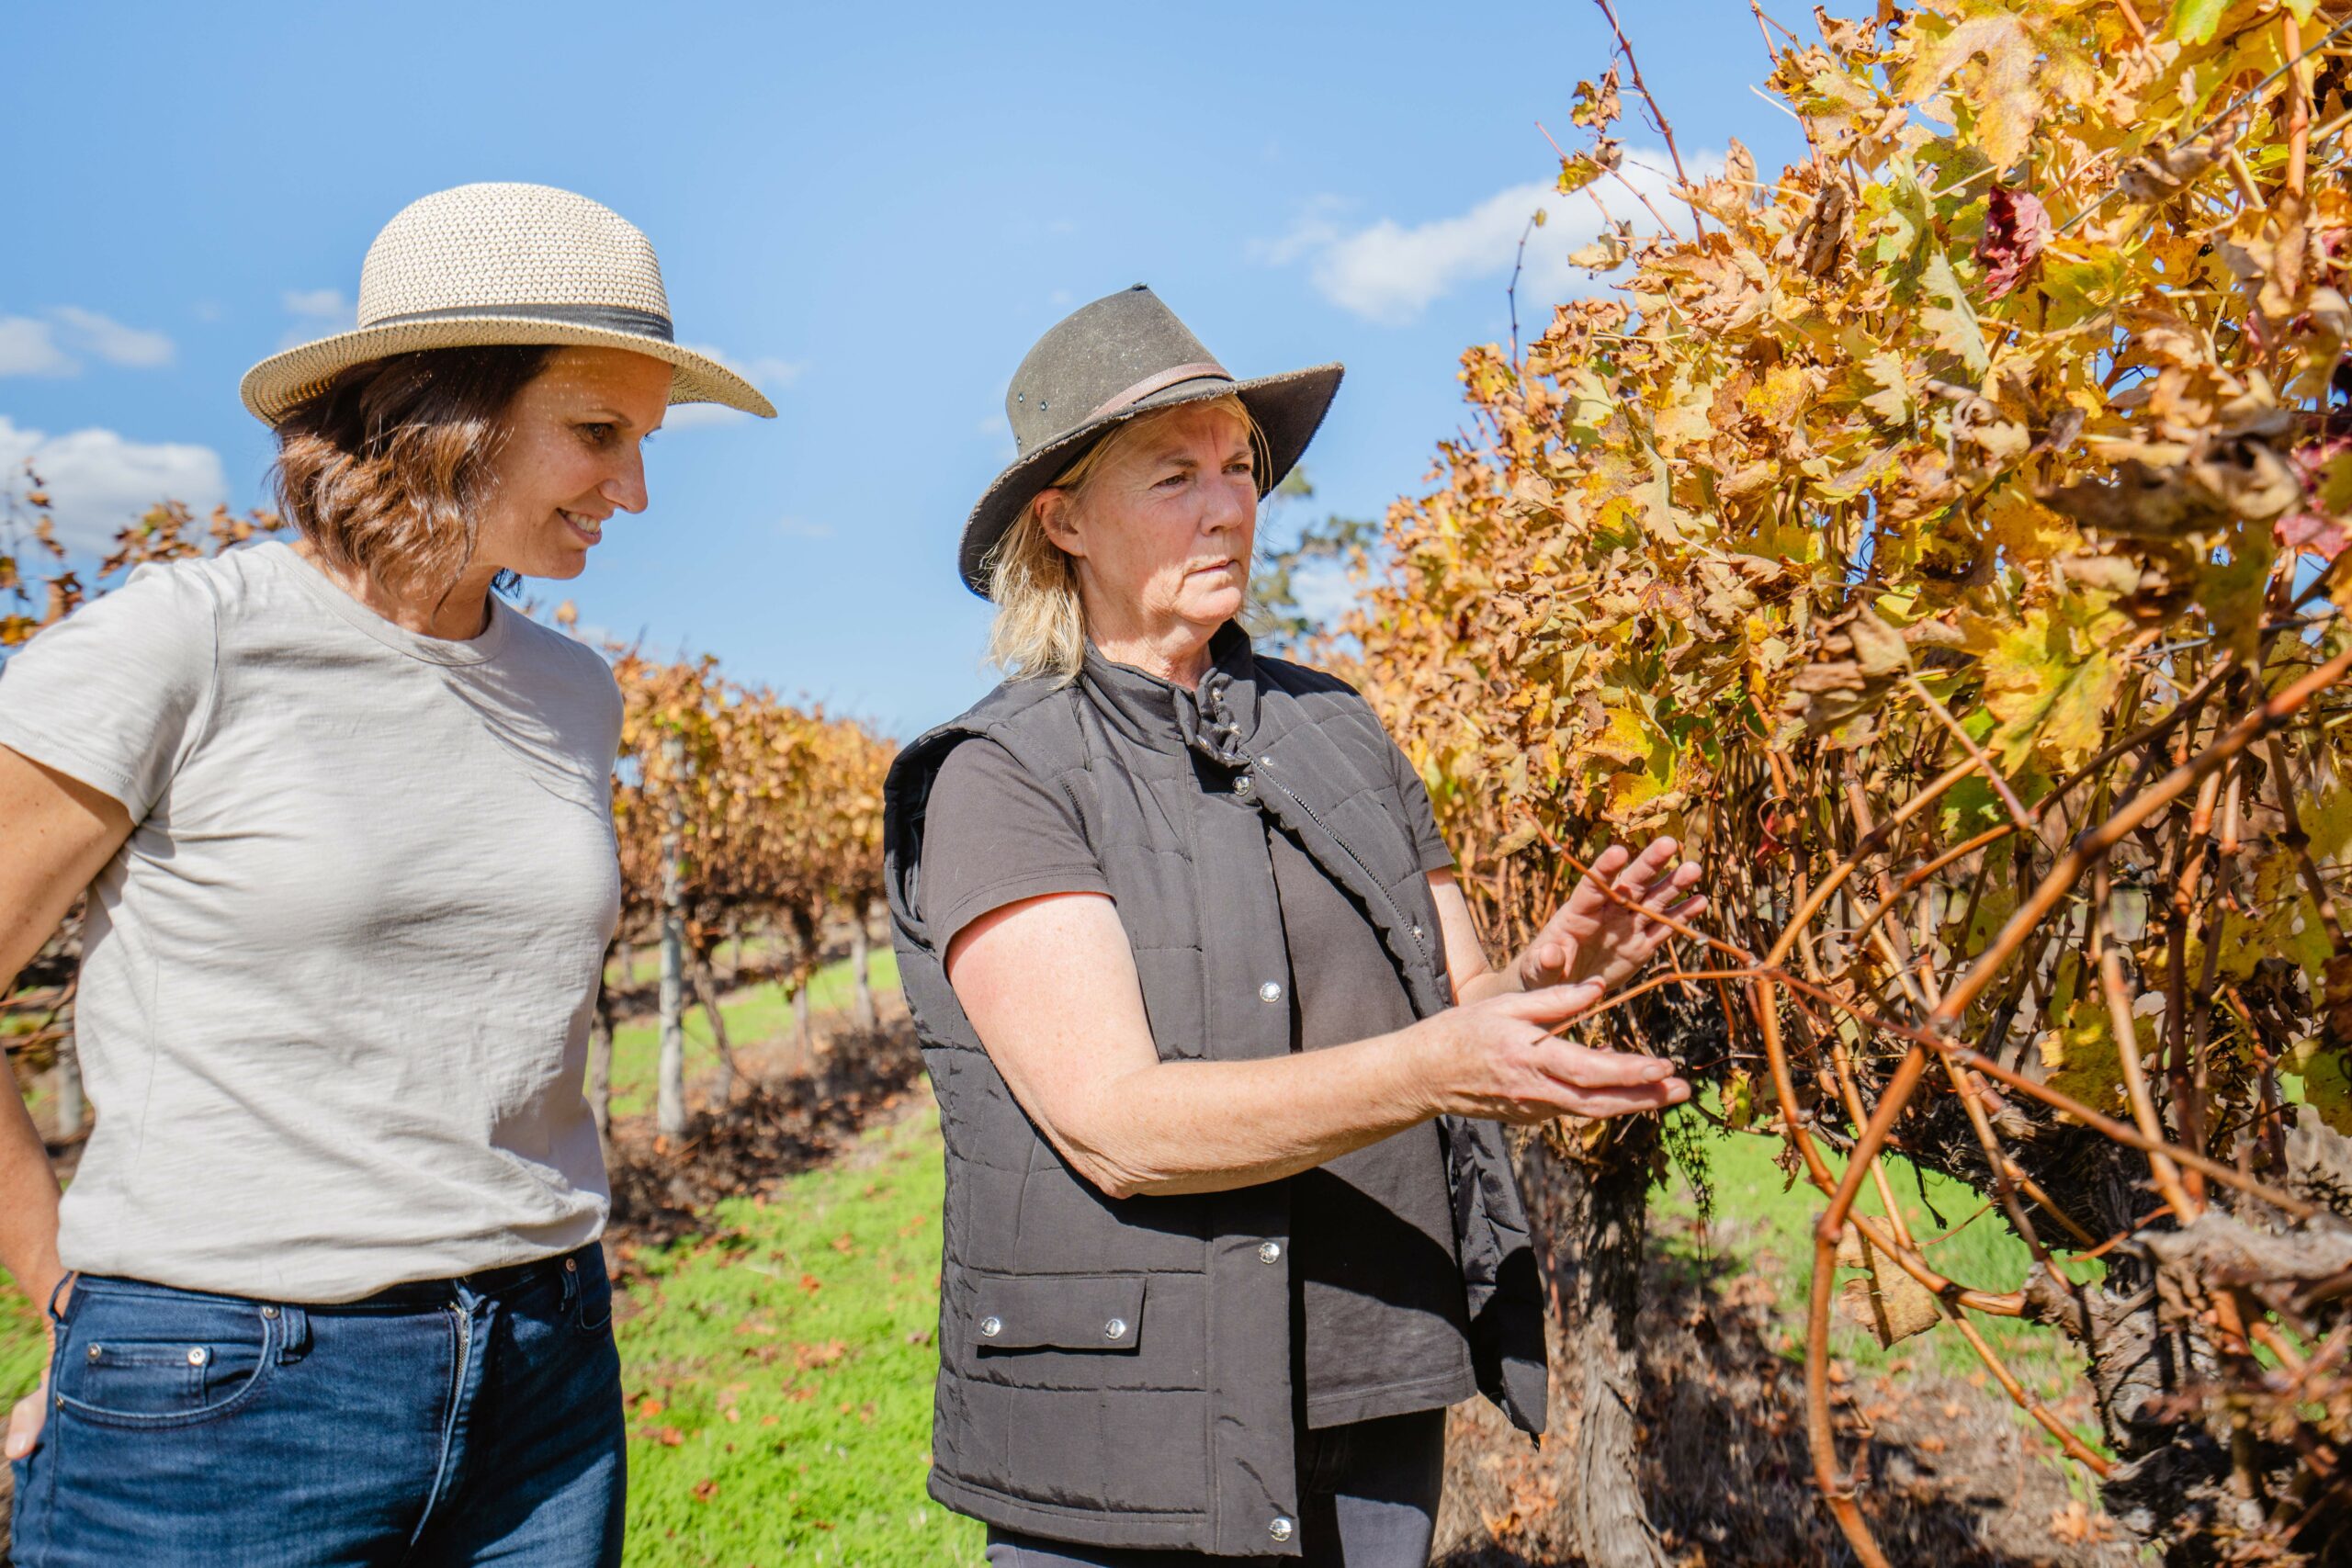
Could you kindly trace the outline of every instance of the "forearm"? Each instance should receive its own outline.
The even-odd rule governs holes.
[[[1227,1062],[1160,1061],[1107,1078],[1060,1111],[1049,1134],[1083,1175],[1114,1197],[1227,1190],[1302,1172],[1429,1119],[1436,1111],[1419,1056],[1424,1043],[1406,1030],[1336,1047],[1265,1059]]]
[[[60,1191],[44,1145],[19,1095],[10,1092],[0,1096],[0,1264],[37,1306],[47,1302],[62,1272],[56,1244]]]

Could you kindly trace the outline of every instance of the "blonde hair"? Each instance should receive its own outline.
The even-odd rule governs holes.
[[[1089,447],[1023,507],[1015,521],[982,560],[996,613],[989,634],[989,658],[1011,677],[1051,676],[1058,686],[1074,682],[1082,669],[1088,639],[1075,559],[1052,541],[1040,520],[1039,506],[1045,491],[1062,490],[1080,501],[1088,482],[1113,453],[1123,448],[1163,413],[1204,409],[1229,413],[1239,420],[1247,430],[1261,485],[1272,464],[1264,434],[1240,398],[1231,394],[1200,402],[1185,403],[1127,421]]]

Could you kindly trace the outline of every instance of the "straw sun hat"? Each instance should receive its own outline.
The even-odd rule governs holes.
[[[671,402],[716,402],[771,418],[776,411],[754,386],[711,357],[676,344],[656,253],[639,229],[599,203],[568,191],[528,184],[488,183],[463,186],[420,198],[397,214],[374,240],[363,265],[357,299],[357,329],[297,346],[263,361],[246,374],[240,388],[247,409],[273,426],[292,407],[353,365],[415,350],[496,344],[559,344],[620,348],[665,361],[674,367]]]

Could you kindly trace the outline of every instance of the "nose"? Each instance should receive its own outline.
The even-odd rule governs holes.
[[[650,502],[645,474],[642,447],[629,443],[620,457],[616,471],[607,476],[599,487],[600,493],[620,510],[634,513],[643,513]]]
[[[1204,522],[1204,532],[1227,533],[1248,530],[1253,526],[1256,513],[1257,495],[1254,482],[1247,478],[1214,485]]]

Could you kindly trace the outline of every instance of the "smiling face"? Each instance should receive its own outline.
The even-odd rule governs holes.
[[[514,571],[527,577],[567,579],[579,576],[605,521],[616,511],[642,512],[649,503],[641,446],[666,414],[673,371],[667,363],[624,349],[566,347],[550,357],[545,368],[516,394],[504,414],[505,436],[492,466],[493,485],[477,532],[473,568]]]
[[[1225,408],[1185,405],[1151,417],[1111,438],[1114,443],[1075,491],[1048,491],[1038,499],[1037,520],[1053,543],[1075,559],[1089,634],[1102,647],[1142,641],[1162,646],[1190,642],[1202,646],[1243,607],[1250,575],[1258,497],[1250,433],[1242,419]]]

